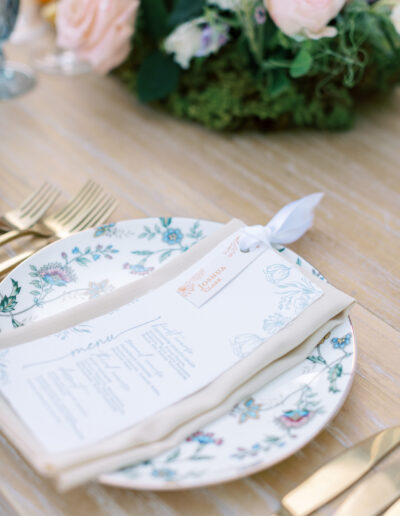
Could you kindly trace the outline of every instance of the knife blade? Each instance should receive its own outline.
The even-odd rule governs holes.
[[[364,516],[376,516],[393,503],[400,495],[400,463],[396,462],[374,474],[357,486],[339,507],[334,516],[354,516],[356,513]]]
[[[352,485],[363,476],[386,455],[400,443],[400,425],[382,431],[370,437],[348,449],[319,469],[301,484],[284,496],[281,502],[282,508],[289,512],[293,516],[307,516],[333,499]],[[283,509],[280,514],[286,514]]]

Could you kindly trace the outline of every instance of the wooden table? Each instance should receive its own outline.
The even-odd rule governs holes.
[[[112,78],[88,76],[71,79],[41,76],[36,90],[17,100],[0,104],[0,211],[14,207],[46,178],[62,189],[66,196],[75,192],[88,176],[99,182],[121,201],[114,220],[148,216],[169,215],[199,217],[224,222],[235,216],[249,223],[265,223],[284,203],[316,191],[326,192],[313,229],[292,248],[311,262],[338,287],[356,297],[359,303],[352,313],[358,347],[357,371],[351,392],[341,412],[315,440],[301,451],[275,467],[246,479],[223,485],[191,491],[158,493],[126,491],[94,484],[61,495],[32,471],[13,449],[1,437],[0,452],[0,513],[34,516],[68,515],[72,516],[179,515],[237,516],[267,514],[269,485],[281,496],[339,451],[378,430],[399,423],[400,357],[399,325],[400,279],[399,245],[400,215],[400,91],[381,104],[364,108],[353,131],[341,133],[323,133],[311,131],[289,131],[280,133],[220,135],[174,119],[141,105]],[[26,53],[23,49],[9,49],[14,58],[23,58]],[[337,501],[319,513],[331,515]],[[20,249],[15,246],[6,250],[9,255]],[[396,452],[389,460],[400,457]]]

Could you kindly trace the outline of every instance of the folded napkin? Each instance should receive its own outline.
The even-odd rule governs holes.
[[[73,487],[100,475],[145,459],[149,459],[172,447],[196,430],[229,411],[234,405],[306,358],[315,346],[336,326],[345,320],[354,301],[351,297],[339,291],[329,284],[316,279],[301,268],[301,275],[320,292],[317,298],[276,333],[264,339],[259,339],[258,345],[205,385],[146,417],[127,428],[89,445],[59,453],[49,453],[24,423],[7,396],[6,387],[0,401],[0,425],[7,436],[40,473],[53,479],[61,490]],[[313,197],[309,203],[313,207],[304,212],[304,203],[286,211],[279,222],[275,218],[275,229],[248,228],[241,221],[235,220],[224,226],[189,250],[146,277],[78,307],[0,336],[0,348],[8,348],[30,342],[39,349],[45,339],[53,339],[52,334],[86,321],[95,326],[107,314],[130,303],[134,300],[155,292],[200,262],[222,242],[233,235],[240,234],[239,246],[244,251],[255,252],[262,245],[268,245],[279,230],[286,231],[287,239],[296,239],[296,232],[301,233],[313,223],[310,214],[314,205],[320,200]],[[279,252],[272,250],[280,264],[284,260]],[[291,225],[292,231],[285,224],[295,214]],[[295,264],[288,263],[288,268],[299,269]],[[298,214],[302,215],[303,224],[298,223]],[[246,299],[251,301],[251,291]],[[54,347],[59,342],[54,337]]]

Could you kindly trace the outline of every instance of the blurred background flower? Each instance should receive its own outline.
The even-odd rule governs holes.
[[[57,29],[57,41],[59,46],[64,49],[73,50],[81,60],[89,62],[96,71],[105,74],[125,60],[131,49],[130,43],[134,30],[136,15],[140,0],[60,0],[57,7],[56,25]]]
[[[335,27],[329,27],[328,24],[341,10],[346,2],[346,0],[265,0],[266,7],[271,17],[277,26],[288,36],[306,36],[313,39],[318,39],[322,37],[332,37],[336,35],[337,31]]]
[[[178,26],[168,37],[165,41],[164,46],[167,53],[174,54],[174,59],[182,68],[186,69],[189,67],[190,61],[193,57],[204,57],[216,52],[228,41],[229,26],[225,24],[219,23],[208,24],[205,17],[200,17]]]

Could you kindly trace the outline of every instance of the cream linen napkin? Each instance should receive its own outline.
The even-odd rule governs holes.
[[[73,452],[50,456],[40,446],[14,412],[4,398],[0,398],[0,423],[7,436],[39,472],[54,479],[60,489],[68,489],[100,475],[141,460],[150,458],[176,445],[189,434],[227,412],[237,403],[291,367],[304,360],[318,342],[330,331],[344,320],[353,302],[352,298],[324,282],[318,282],[318,287],[323,290],[323,295],[287,326],[212,382],[200,390],[130,428],[98,443]],[[156,288],[182,272],[209,252],[216,244],[246,225],[235,219],[180,256],[145,278],[120,288],[109,294],[27,327],[14,330],[11,334],[0,336],[0,347],[9,347],[42,337],[108,312]],[[315,282],[315,278],[309,275],[309,279]],[[302,268],[301,273],[308,276]]]

